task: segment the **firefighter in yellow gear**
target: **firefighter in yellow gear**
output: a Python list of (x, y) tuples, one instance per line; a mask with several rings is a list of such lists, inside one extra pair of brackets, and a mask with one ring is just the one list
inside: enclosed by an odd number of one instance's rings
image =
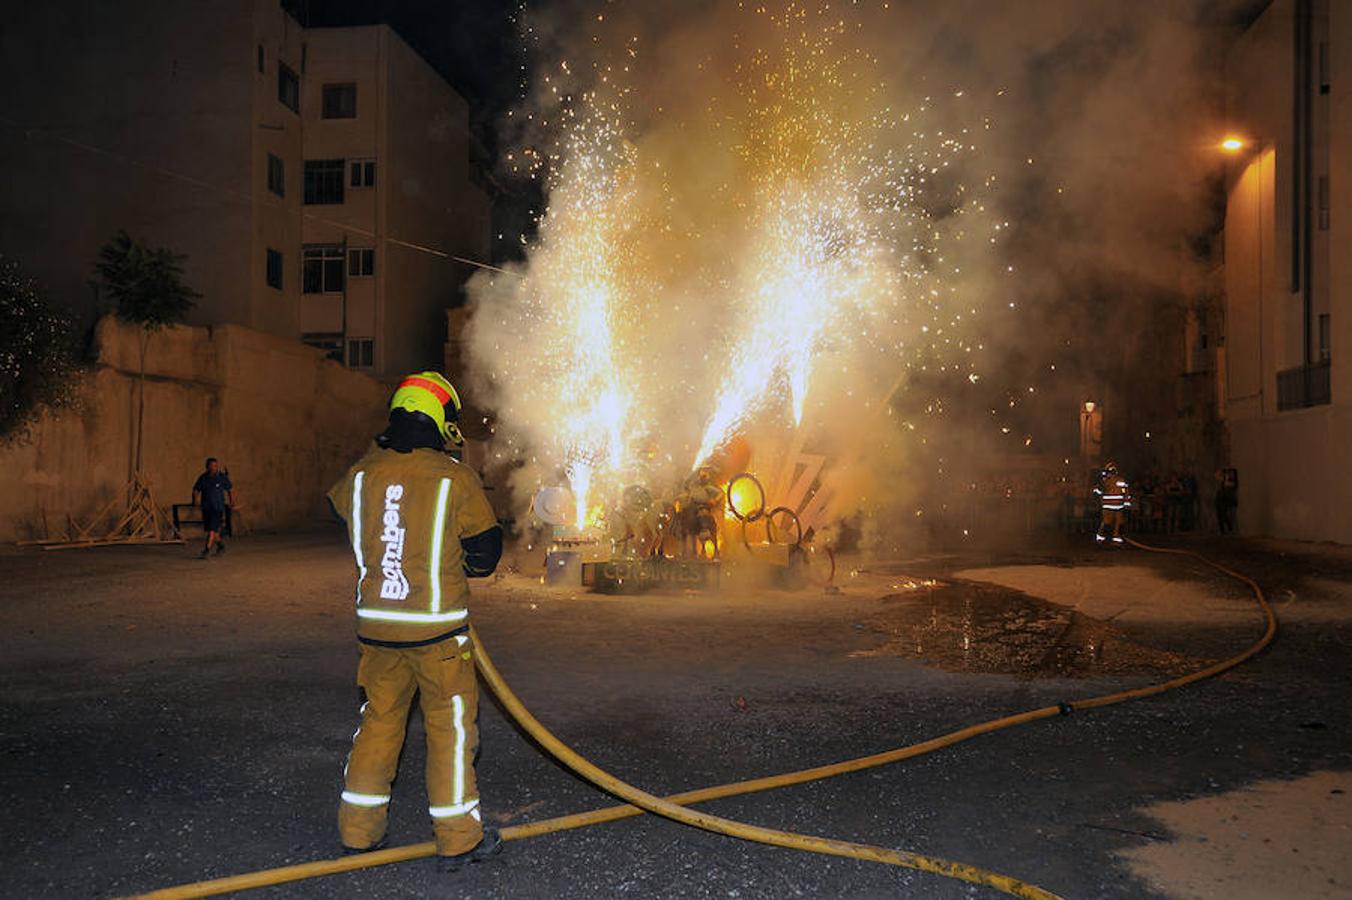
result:
[(483, 828), (474, 768), (477, 745), (477, 687), (468, 624), (469, 578), (491, 575), (502, 553), (502, 532), (475, 472), (445, 454), (445, 443), (463, 444), (457, 421), (462, 406), (453, 386), (438, 372), (421, 372), (405, 378), (391, 398), (388, 426), (368, 452), (349, 469), (327, 496), (346, 524), (356, 565), (356, 611), (360, 658), (356, 679), (366, 696), (345, 771), (338, 821), (343, 846), (352, 853), (376, 849), (385, 841), (390, 790), (403, 744), (409, 709), (415, 693), (419, 695), (427, 742), (426, 787), (440, 868), (452, 870), (492, 854), (502, 845), (497, 830)]
[[(1094, 492), (1099, 496), (1101, 505), (1101, 522), (1096, 535), (1096, 542), (1102, 544), (1109, 540), (1114, 544), (1122, 545), (1126, 542), (1122, 534), (1122, 528), (1125, 523), (1127, 509), (1131, 508), (1130, 484), (1119, 474), (1116, 464), (1110, 460), (1100, 474)], [(1111, 527), (1111, 537), (1106, 533)]]

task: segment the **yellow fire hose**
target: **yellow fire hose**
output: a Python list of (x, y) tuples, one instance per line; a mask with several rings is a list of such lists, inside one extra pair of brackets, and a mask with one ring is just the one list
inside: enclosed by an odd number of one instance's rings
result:
[[(981, 735), (1028, 722), (1152, 696), (1209, 678), (1240, 665), (1269, 645), (1276, 635), (1277, 620), (1260, 586), (1250, 578), (1192, 551), (1153, 547), (1129, 540), (1132, 545), (1146, 551), (1190, 556), (1248, 585), (1266, 618), (1266, 630), (1260, 639), (1241, 653), (1190, 674), (1145, 687), (1039, 708), (973, 725), (935, 738), (881, 753), (820, 767), (695, 790), (660, 798), (624, 782), (593, 765), (557, 739), (534, 718), (503, 680), (475, 633), (472, 638), (480, 673), (512, 717), (542, 746), (579, 775), (630, 803), (502, 829), (502, 839), (510, 841), (611, 821), (652, 812), (698, 828), (778, 846), (895, 865), (989, 886), (1015, 897), (1055, 900), (1054, 894), (1014, 878), (961, 863), (898, 850), (793, 833), (738, 822), (689, 809), (690, 804), (807, 782), (919, 756)], [(271, 869), (158, 890), (139, 896), (159, 900), (205, 897), (432, 856), (436, 849), (433, 841), (334, 859)]]

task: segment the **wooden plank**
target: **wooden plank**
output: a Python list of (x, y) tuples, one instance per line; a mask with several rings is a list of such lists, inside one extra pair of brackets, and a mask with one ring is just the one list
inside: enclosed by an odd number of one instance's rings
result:
[(43, 545), (43, 551), (91, 548), (95, 547), (129, 545), (181, 545), (186, 543), (180, 539), (128, 538), (130, 539), (106, 539), (81, 542)]

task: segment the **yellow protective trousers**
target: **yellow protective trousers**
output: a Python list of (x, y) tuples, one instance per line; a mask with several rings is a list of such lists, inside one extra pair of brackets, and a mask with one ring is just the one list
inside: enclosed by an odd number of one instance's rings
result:
[(474, 765), (478, 744), (477, 717), (477, 688), (469, 636), (458, 635), (428, 646), (403, 648), (363, 644), (356, 680), (365, 693), (361, 720), (344, 773), (345, 784), (337, 822), (344, 846), (364, 850), (380, 842), (385, 836), (390, 791), (405, 738), (406, 723), (415, 690), (419, 695), (427, 743), (426, 790), (439, 855), (456, 855), (472, 849), (483, 837)]

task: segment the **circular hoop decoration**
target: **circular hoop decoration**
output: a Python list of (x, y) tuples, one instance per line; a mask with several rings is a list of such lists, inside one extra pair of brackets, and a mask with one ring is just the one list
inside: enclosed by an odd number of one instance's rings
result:
[(744, 523), (758, 521), (766, 512), (766, 498), (764, 488), (756, 477), (748, 472), (743, 472), (730, 479), (726, 487), (729, 509), (737, 520)]
[[(785, 543), (794, 546), (801, 546), (803, 538), (803, 530), (801, 521), (795, 511), (785, 506), (778, 506), (766, 513), (767, 533), (767, 539), (772, 543)], [(776, 527), (774, 523), (774, 517), (781, 514), (788, 516), (796, 530), (796, 538), (792, 541), (777, 541), (775, 537)]]

